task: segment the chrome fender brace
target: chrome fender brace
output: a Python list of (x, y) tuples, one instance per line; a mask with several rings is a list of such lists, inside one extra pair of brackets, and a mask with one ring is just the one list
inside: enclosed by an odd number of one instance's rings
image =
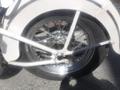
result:
[[(44, 65), (55, 64), (64, 63), (68, 63), (67, 59), (59, 60), (57, 60), (57, 56), (58, 54), (64, 52), (61, 50), (55, 50), (50, 48), (37, 43), (34, 41), (28, 39), (24, 37), (16, 35), (5, 30), (1, 28), (0, 29), (0, 34), (4, 35), (10, 38), (21, 41), (22, 42), (33, 46), (39, 48), (43, 50), (50, 51), (52, 53), (54, 53), (54, 55), (51, 60), (40, 61), (36, 62), (23, 62), (13, 61), (7, 62), (8, 64), (21, 67), (30, 67)], [(85, 50), (94, 48), (99, 47), (110, 44), (114, 44), (110, 41), (112, 40), (105, 40), (107, 41), (100, 42), (91, 46), (81, 49), (78, 51), (77, 52), (81, 52)], [(72, 55), (73, 53), (73, 56), (76, 52), (72, 51), (68, 51), (67, 53), (66, 51), (64, 55)]]
[[(73, 19), (73, 21), (71, 26), (67, 37), (66, 40), (65, 44), (62, 50), (59, 50), (53, 49), (49, 47), (43, 45), (34, 41), (28, 39), (22, 36), (17, 35), (10, 32), (1, 28), (0, 29), (0, 34), (1, 34), (8, 37), (13, 39), (16, 40), (20, 41), (24, 43), (32, 46), (37, 48), (48, 52), (52, 54), (51, 58), (52, 59), (43, 61), (31, 62), (25, 62), (11, 61), (7, 61), (8, 64), (16, 66), (25, 67), (30, 67), (43, 65), (54, 64), (64, 63), (68, 63), (69, 61), (66, 59), (59, 60), (58, 57), (59, 56), (66, 57), (64, 56), (70, 55), (74, 55), (76, 52), (74, 51), (68, 51), (67, 48), (70, 42), (74, 31), (80, 14), (80, 12), (81, 11), (77, 10)], [(111, 40), (107, 40), (107, 41), (100, 42), (91, 46), (89, 46), (85, 48), (81, 49), (78, 51), (77, 52), (81, 52), (85, 50), (94, 48), (102, 46), (109, 44), (112, 44)]]

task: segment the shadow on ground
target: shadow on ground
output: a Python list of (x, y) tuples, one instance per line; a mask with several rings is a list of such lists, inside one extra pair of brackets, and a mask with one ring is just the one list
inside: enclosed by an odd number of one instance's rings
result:
[[(105, 79), (106, 80), (102, 79), (99, 79), (93, 76), (93, 74), (88, 75), (80, 78), (81, 77), (74, 79), (76, 78), (69, 77), (65, 78), (61, 83), (60, 90), (120, 90), (120, 55), (115, 54), (112, 50), (110, 50), (108, 60), (107, 59), (107, 64), (109, 64), (110, 74), (111, 74), (113, 79), (114, 79), (115, 84), (113, 83), (110, 82), (112, 81)], [(108, 76), (109, 78), (109, 73)], [(102, 77), (104, 77), (103, 75)]]
[(91, 74), (91, 75), (86, 76), (82, 78), (77, 79), (69, 78), (64, 79), (61, 84), (60, 90), (118, 90), (113, 84), (106, 80), (99, 80), (96, 78)]

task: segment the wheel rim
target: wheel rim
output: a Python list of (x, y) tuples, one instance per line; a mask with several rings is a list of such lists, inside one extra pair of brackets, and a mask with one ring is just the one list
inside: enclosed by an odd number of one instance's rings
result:
[[(66, 40), (67, 34), (68, 36), (69, 29), (71, 25), (72, 19), (70, 16), (52, 16), (54, 17), (49, 17), (42, 20), (32, 26), (29, 31), (26, 36), (31, 39), (37, 42), (47, 46), (55, 49), (60, 50), (62, 49)], [(86, 51), (85, 51), (76, 56), (68, 56), (67, 59), (69, 59), (69, 64), (60, 64), (41, 66), (37, 67), (41, 70), (45, 72), (57, 75), (66, 75), (66, 74), (74, 72), (79, 70), (85, 66), (86, 66), (87, 62), (88, 64), (91, 58), (94, 53), (94, 50), (88, 50)], [(94, 41), (93, 36), (89, 36), (91, 35), (89, 31), (85, 30), (87, 29), (81, 25), (81, 20), (80, 23), (78, 23), (75, 29), (75, 31), (69, 46), (68, 49), (69, 50), (71, 51), (83, 48), (93, 43)], [(25, 50), (26, 48), (28, 58), (32, 61), (36, 61), (41, 60), (50, 59), (51, 54), (33, 47), (28, 45), (25, 45)]]

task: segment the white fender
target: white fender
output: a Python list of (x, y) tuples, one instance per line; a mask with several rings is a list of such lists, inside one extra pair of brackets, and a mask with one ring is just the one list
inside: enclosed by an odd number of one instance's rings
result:
[[(21, 35), (27, 25), (35, 18), (40, 15), (49, 11), (65, 9), (74, 10), (79, 10), (92, 16), (102, 23), (105, 28), (107, 31), (109, 35), (112, 42), (114, 42), (114, 44), (112, 44), (113, 49), (116, 53), (120, 54), (119, 44), (120, 30), (120, 17), (117, 11), (110, 1), (108, 0), (51, 0), (33, 0), (32, 4), (31, 2), (30, 4), (31, 0), (27, 0), (27, 3), (26, 0), (22, 0), (22, 5), (21, 3), (19, 7), (17, 10), (12, 19), (7, 18), (5, 19), (4, 28), (8, 30), (8, 31), (16, 34), (17, 35)], [(12, 61), (17, 60), (20, 56), (19, 43), (20, 42), (9, 38), (5, 36), (3, 36), (3, 55), (6, 61)], [(109, 11), (110, 13), (106, 12)]]

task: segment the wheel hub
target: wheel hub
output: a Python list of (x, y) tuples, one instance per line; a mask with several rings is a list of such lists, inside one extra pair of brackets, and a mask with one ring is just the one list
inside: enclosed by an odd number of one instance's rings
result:
[(62, 30), (56, 30), (51, 34), (54, 36), (53, 39), (55, 42), (53, 43), (60, 44), (64, 44), (66, 40), (67, 34), (67, 32)]

